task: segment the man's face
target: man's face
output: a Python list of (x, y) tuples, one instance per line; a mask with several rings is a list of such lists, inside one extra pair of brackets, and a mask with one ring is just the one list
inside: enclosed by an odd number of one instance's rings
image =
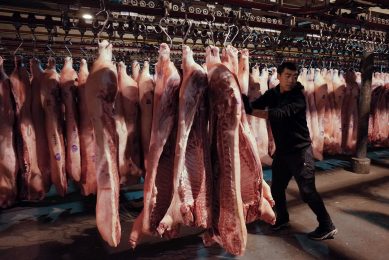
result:
[(282, 73), (277, 75), (278, 80), (279, 78), (280, 83), (280, 87), (284, 90), (288, 90), (290, 89), (296, 84), (298, 75), (297, 71), (292, 70), (285, 68)]

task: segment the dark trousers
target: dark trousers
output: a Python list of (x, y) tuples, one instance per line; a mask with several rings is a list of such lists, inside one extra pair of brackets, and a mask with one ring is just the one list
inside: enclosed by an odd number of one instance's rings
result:
[(285, 191), (292, 176), (295, 178), (299, 189), (302, 200), (309, 205), (309, 206), (316, 215), (320, 226), (329, 227), (333, 225), (330, 217), (319, 194), (316, 189), (315, 182), (315, 175), (314, 160), (311, 145), (309, 147), (301, 151), (292, 154), (282, 155), (275, 155), (272, 166), (272, 182), (271, 189), (272, 195), (275, 201), (275, 210), (277, 214), (277, 220), (282, 222), (285, 221), (289, 221), (289, 215), (287, 209)]

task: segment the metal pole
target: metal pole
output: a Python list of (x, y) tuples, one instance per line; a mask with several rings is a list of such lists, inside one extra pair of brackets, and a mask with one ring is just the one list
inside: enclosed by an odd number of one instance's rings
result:
[(370, 111), (371, 97), (371, 87), (372, 75), (374, 71), (374, 54), (369, 52), (370, 53), (365, 53), (361, 63), (362, 80), (362, 84), (360, 92), (358, 107), (357, 145), (355, 157), (352, 158), (352, 168), (353, 172), (358, 173), (365, 174), (369, 173), (370, 169), (370, 160), (367, 156), (368, 132), (368, 127)]

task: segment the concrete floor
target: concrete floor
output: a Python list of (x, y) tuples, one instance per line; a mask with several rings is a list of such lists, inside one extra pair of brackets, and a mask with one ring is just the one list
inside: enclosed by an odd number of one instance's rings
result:
[(93, 197), (82, 198), (76, 193), (70, 194), (64, 199), (54, 197), (39, 203), (23, 203), (11, 209), (0, 211), (0, 259), (114, 259), (225, 259), (229, 258), (250, 259), (388, 259), (389, 246), (389, 167), (382, 166), (372, 166), (370, 175), (358, 175), (339, 168), (334, 169), (326, 168), (317, 172), (317, 186), (339, 232), (334, 239), (321, 242), (311, 241), (306, 237), (306, 233), (312, 231), (317, 225), (314, 214), (300, 199), (295, 181), (291, 182), (288, 189), (288, 202), (292, 228), (274, 233), (266, 223), (255, 223), (248, 225), (248, 240), (245, 255), (241, 257), (235, 257), (226, 253), (222, 248), (215, 246), (207, 248), (202, 245), (201, 230), (183, 230), (183, 237), (168, 241), (157, 238), (148, 238), (133, 251), (128, 246), (127, 242), (132, 223), (138, 212), (125, 203), (121, 203), (120, 213), (122, 225), (122, 240), (118, 248), (111, 248), (101, 239), (95, 226), (94, 205), (95, 201)]

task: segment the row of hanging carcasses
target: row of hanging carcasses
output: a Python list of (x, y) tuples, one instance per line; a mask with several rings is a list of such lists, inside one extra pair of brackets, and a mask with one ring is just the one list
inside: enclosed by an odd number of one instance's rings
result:
[[(4, 158), (8, 158), (6, 167), (21, 169), (22, 173), (21, 198), (30, 199), (42, 199), (52, 183), (48, 139), (46, 128), (63, 126), (60, 132), (56, 132), (56, 142), (63, 145), (64, 153), (59, 148), (56, 158), (63, 162), (67, 176), (79, 183), (83, 194), (95, 193), (95, 179), (86, 173), (94, 171), (93, 132), (88, 128), (85, 103), (86, 99), (83, 88), (89, 71), (85, 61), (81, 62), (78, 76), (72, 67), (72, 60), (67, 58), (60, 74), (56, 73), (54, 65), (43, 71), (37, 60), (31, 60), (30, 77), (19, 57), (15, 64), (15, 70), (11, 76), (10, 86), (17, 86), (10, 89), (12, 98), (15, 102), (15, 125), (8, 138), (15, 138), (17, 148), (13, 159), (12, 152), (6, 153), (8, 148), (3, 149)], [(307, 122), (313, 143), (314, 157), (319, 160), (323, 159), (323, 154), (354, 154), (356, 147), (359, 90), (361, 85), (361, 73), (349, 71), (345, 73), (336, 69), (312, 69), (303, 68), (300, 73), (298, 80), (304, 85), (307, 104)], [(137, 183), (143, 167), (142, 159), (147, 152), (148, 133), (151, 127), (153, 90), (155, 82), (150, 74), (148, 61), (140, 74), (140, 65), (135, 61), (132, 67), (132, 77), (127, 75), (126, 66), (122, 63), (118, 64), (119, 81), (123, 86), (127, 85), (117, 99), (115, 113), (119, 142), (119, 167), (123, 185)], [(375, 147), (389, 147), (389, 114), (388, 101), (389, 74), (375, 72), (372, 78), (371, 114), (369, 120), (369, 143)], [(248, 116), (249, 121), (256, 139), (262, 163), (266, 165), (271, 165), (275, 147), (269, 123), (264, 120)], [(41, 96), (42, 75), (47, 81), (51, 79), (58, 83), (52, 101), (58, 106), (63, 104), (63, 116), (57, 126), (47, 126)], [(249, 96), (252, 101), (270, 88), (274, 87), (278, 84), (276, 68), (266, 69), (259, 70), (258, 66), (254, 66), (250, 75)], [(2, 109), (4, 113), (3, 129), (10, 128), (13, 121), (12, 111), (6, 112), (7, 98), (6, 83), (8, 78), (2, 69), (1, 77), (3, 97)], [(12, 173), (12, 180), (3, 181), (3, 185), (12, 190), (12, 197), (16, 198), (16, 173)], [(66, 192), (67, 182), (65, 177), (55, 179), (57, 191), (63, 196)], [(4, 205), (11, 205), (14, 199), (4, 199)], [(61, 139), (61, 132), (67, 133)], [(56, 166), (58, 172), (63, 166)], [(125, 162), (130, 159), (130, 164)]]
[[(302, 68), (297, 80), (304, 86), (307, 106), (307, 124), (311, 135), (314, 157), (319, 160), (323, 160), (323, 154), (335, 155), (340, 154), (353, 155), (356, 150), (358, 115), (358, 105), (361, 83), (361, 73), (350, 71), (345, 72), (334, 69), (326, 69)], [(389, 127), (388, 122), (389, 118), (388, 98), (389, 74), (375, 72), (372, 77), (372, 86), (371, 111), (369, 121), (369, 143), (375, 147), (389, 147)], [(264, 119), (250, 118), (250, 122), (257, 141), (263, 164), (271, 165), (271, 159), (269, 155), (273, 155), (275, 148), (269, 125)], [(271, 77), (267, 68), (262, 68), (261, 73), (256, 65), (251, 71), (249, 98), (253, 100), (258, 97), (268, 89), (274, 87), (279, 83), (277, 79), (277, 72), (275, 68), (271, 68)]]
[[(6, 137), (7, 143), (0, 143), (6, 157), (12, 159), (0, 161), (6, 172), (2, 173), (1, 205), (5, 208), (14, 202), (17, 192), (16, 178), (18, 171), (22, 180), (20, 197), (29, 200), (42, 199), (52, 183), (60, 195), (65, 195), (69, 177), (79, 184), (83, 194), (97, 193), (96, 222), (101, 236), (112, 246), (117, 246), (120, 240), (121, 232), (119, 213), (119, 187), (136, 181), (142, 175), (143, 165), (139, 158), (143, 150), (145, 162), (146, 170), (144, 196), (144, 211), (138, 219), (145, 225), (157, 224), (151, 231), (175, 235), (181, 217), (175, 215), (170, 229), (164, 216), (169, 217), (171, 213), (180, 213), (185, 206), (188, 210), (186, 216), (191, 225), (209, 228), (214, 225), (208, 240), (220, 243), (231, 253), (243, 254), (247, 237), (245, 223), (260, 219), (274, 224), (275, 216), (270, 205), (274, 204), (271, 198), (270, 189), (263, 180), (261, 163), (257, 155), (255, 141), (251, 137), (250, 128), (244, 115), (237, 76), (238, 52), (231, 45), (223, 55), (227, 60), (222, 65), (217, 48), (211, 53), (219, 57), (216, 66), (231, 80), (224, 86), (217, 78), (212, 80), (214, 101), (209, 104), (207, 72), (194, 62), (191, 50), (186, 46), (183, 52), (186, 64), (182, 77), (170, 60), (170, 50), (166, 44), (161, 44), (155, 83), (148, 71), (147, 61), (137, 81), (137, 76), (129, 77), (122, 62), (116, 67), (112, 62), (112, 46), (104, 40), (99, 46), (99, 55), (88, 75), (86, 61), (82, 61), (78, 75), (73, 69), (72, 59), (67, 58), (60, 74), (56, 71), (55, 60), (50, 58), (46, 69), (42, 70), (37, 59), (31, 60), (31, 79), (20, 57), (15, 57), (15, 69), (9, 79), (3, 71), (1, 79), (2, 101), (7, 101), (2, 113), (8, 116), (6, 121), (2, 121), (1, 135)], [(216, 170), (212, 171), (210, 138), (209, 131), (218, 136), (218, 144), (214, 143), (212, 163)], [(146, 139), (144, 149), (136, 148), (140, 133), (136, 130), (141, 127)], [(142, 94), (143, 85), (142, 74), (149, 83), (146, 94)], [(248, 50), (245, 59), (240, 63), (248, 73)], [(216, 113), (212, 126), (208, 126), (209, 112)], [(230, 235), (239, 235), (239, 242), (229, 239)], [(230, 230), (231, 222), (238, 225), (235, 231)], [(149, 110), (143, 114), (142, 103), (146, 104)], [(212, 220), (214, 206), (219, 212)], [(135, 241), (134, 231), (131, 236), (131, 242)], [(212, 189), (214, 181), (219, 188)], [(121, 161), (125, 170), (121, 171)], [(11, 103), (15, 99), (16, 107)], [(144, 120), (148, 121), (144, 128)]]
[[(54, 58), (49, 58), (46, 70), (42, 69), (39, 61), (34, 58), (30, 60), (30, 74), (24, 65), (22, 56), (15, 56), (15, 69), (8, 77), (4, 71), (3, 64), (4, 60), (0, 57), (0, 136), (0, 183), (1, 187), (0, 202), (1, 207), (12, 206), (16, 199), (33, 200), (42, 200), (53, 184), (58, 194), (62, 196), (66, 194), (68, 186), (68, 180), (72, 179), (80, 188), (83, 195), (96, 194), (95, 160), (95, 136), (87, 108), (87, 104), (89, 99), (85, 91), (85, 84), (88, 77), (88, 66), (85, 60), (81, 60), (80, 69), (78, 73), (73, 69), (73, 60), (69, 57), (65, 58), (62, 70), (58, 73), (56, 69), (56, 62)], [(126, 67), (122, 62), (117, 65), (119, 74), (118, 85), (126, 87), (116, 96), (116, 106), (112, 114), (116, 121), (119, 141), (117, 149), (122, 185), (128, 185), (138, 183), (143, 171), (143, 155), (140, 141), (147, 137), (147, 129), (141, 133), (140, 110), (152, 107), (152, 99), (154, 83), (146, 65), (141, 74), (138, 62), (133, 63), (133, 77), (127, 76)], [(146, 81), (145, 88), (139, 91), (138, 84), (133, 78)], [(152, 113), (150, 110), (143, 113)]]

